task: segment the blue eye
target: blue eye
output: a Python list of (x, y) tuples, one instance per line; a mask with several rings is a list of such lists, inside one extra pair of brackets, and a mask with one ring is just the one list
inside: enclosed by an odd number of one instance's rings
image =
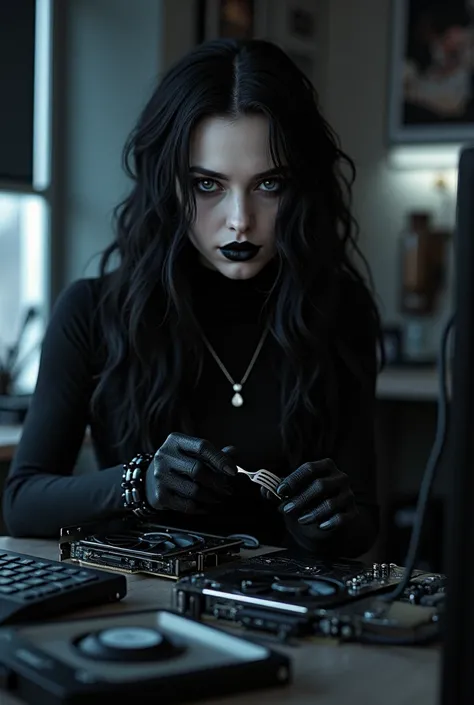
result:
[(199, 191), (203, 193), (213, 193), (218, 190), (218, 185), (214, 180), (206, 178), (201, 178), (194, 181), (195, 188)]
[(279, 193), (282, 189), (283, 185), (281, 179), (266, 179), (259, 184), (259, 188), (266, 193)]

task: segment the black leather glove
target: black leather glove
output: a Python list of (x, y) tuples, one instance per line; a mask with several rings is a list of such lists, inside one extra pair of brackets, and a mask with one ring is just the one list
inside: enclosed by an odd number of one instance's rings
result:
[(172, 432), (156, 453), (152, 462), (147, 470), (145, 482), (147, 503), (155, 510), (172, 510), (185, 513), (207, 513), (212, 507), (233, 493), (228, 478), (237, 474), (237, 468), (228, 454), (232, 448), (219, 450), (206, 440)]
[(353, 520), (358, 512), (354, 496), (350, 487), (348, 476), (339, 470), (330, 458), (318, 461), (305, 463), (283, 480), (277, 489), (277, 493), (284, 499), (279, 508), (287, 516), (297, 521), (300, 525), (309, 526), (325, 531), (338, 528)]

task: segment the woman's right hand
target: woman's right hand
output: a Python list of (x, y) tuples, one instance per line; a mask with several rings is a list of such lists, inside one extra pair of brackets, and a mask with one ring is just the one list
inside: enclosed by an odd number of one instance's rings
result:
[(237, 469), (231, 458), (226, 454), (230, 449), (219, 450), (206, 440), (172, 432), (156, 453), (146, 473), (146, 498), (149, 505), (156, 510), (172, 510), (184, 513), (208, 513), (214, 505), (233, 493), (228, 478), (236, 475)]

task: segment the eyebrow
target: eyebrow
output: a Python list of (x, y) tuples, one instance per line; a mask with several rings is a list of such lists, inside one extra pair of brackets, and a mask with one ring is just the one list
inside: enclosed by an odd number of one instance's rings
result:
[[(222, 173), (207, 169), (198, 165), (190, 167), (190, 173), (198, 173), (212, 178), (216, 178), (228, 181), (229, 177)], [(283, 167), (276, 167), (257, 174), (252, 177), (256, 180), (264, 179), (283, 174), (285, 170)]]

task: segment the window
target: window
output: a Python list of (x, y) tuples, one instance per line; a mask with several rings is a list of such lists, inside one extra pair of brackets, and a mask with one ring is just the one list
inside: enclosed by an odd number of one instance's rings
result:
[[(35, 386), (39, 356), (39, 347), (44, 331), (46, 316), (45, 306), (47, 290), (48, 214), (48, 205), (43, 197), (36, 195), (24, 195), (0, 193), (0, 359), (5, 363), (8, 357), (8, 353), (21, 337), (15, 364), (12, 360), (7, 366), (13, 368), (15, 384), (13, 390), (18, 393), (30, 393)], [(21, 336), (21, 330), (28, 313), (28, 322)]]
[[(52, 0), (20, 0), (14, 3), (5, 3), (2, 11), (4, 15), (2, 33), (6, 36), (22, 36), (19, 43), (20, 61), (4, 64), (0, 73), (0, 91), (11, 98), (5, 102), (18, 116), (17, 122), (11, 121), (12, 144), (0, 151), (0, 367), (12, 371), (14, 380), (9, 390), (13, 393), (26, 394), (33, 392), (36, 381), (40, 345), (46, 325), (49, 284), (50, 220), (48, 190), (50, 183), (51, 65), (52, 48), (51, 43)], [(16, 149), (15, 144), (32, 144), (30, 163), (28, 167), (28, 150)], [(17, 93), (13, 88), (20, 81), (23, 89)], [(16, 51), (17, 45), (10, 43), (10, 53)], [(31, 116), (25, 115), (31, 102)]]

